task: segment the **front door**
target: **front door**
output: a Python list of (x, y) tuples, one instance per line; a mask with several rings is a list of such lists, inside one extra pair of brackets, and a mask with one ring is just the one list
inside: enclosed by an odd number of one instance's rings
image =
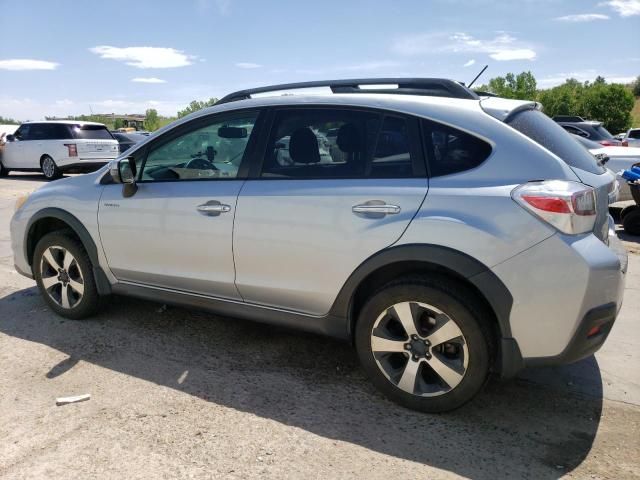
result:
[(23, 169), (35, 169), (40, 167), (39, 162), (39, 158), (35, 158), (31, 151), (33, 142), (30, 139), (30, 134), (31, 124), (23, 124), (15, 132), (13, 141), (7, 141), (3, 148), (2, 157), (2, 163), (6, 168)]
[(163, 135), (150, 145), (144, 162), (136, 161), (142, 170), (138, 174), (138, 190), (132, 197), (123, 198), (121, 184), (106, 185), (100, 201), (98, 217), (101, 241), (110, 269), (119, 281), (165, 288), (224, 298), (240, 299), (234, 283), (234, 268), (232, 250), (232, 232), (238, 194), (244, 181), (239, 174), (258, 114), (254, 111), (238, 115), (215, 116), (198, 120)]
[(282, 110), (276, 112), (263, 163), (246, 183), (239, 196), (234, 231), (234, 255), (236, 267), (236, 284), (245, 301), (316, 315), (326, 314), (349, 276), (364, 260), (398, 240), (419, 208), (429, 188), (419, 141), (417, 121), (413, 118), (364, 110), (332, 109), (323, 107)]

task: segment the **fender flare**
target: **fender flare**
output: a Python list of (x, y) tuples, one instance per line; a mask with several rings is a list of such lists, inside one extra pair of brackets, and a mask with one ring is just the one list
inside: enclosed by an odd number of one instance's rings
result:
[(47, 207), (37, 212), (30, 218), (26, 228), (24, 241), (25, 257), (31, 263), (32, 261), (29, 250), (36, 245), (31, 245), (30, 238), (33, 227), (38, 221), (47, 218), (54, 218), (67, 224), (70, 228), (79, 238), (88, 254), (93, 266), (93, 273), (99, 295), (109, 295), (111, 292), (111, 285), (106, 275), (100, 266), (98, 256), (98, 251), (95, 242), (80, 220), (70, 213), (62, 209), (53, 207)]
[(446, 269), (465, 279), (477, 289), (492, 309), (496, 317), (499, 334), (496, 369), (502, 378), (512, 378), (522, 369), (524, 364), (517, 341), (511, 336), (510, 315), (513, 303), (513, 297), (502, 281), (485, 265), (465, 253), (444, 246), (428, 244), (408, 244), (388, 248), (373, 255), (363, 262), (349, 277), (340, 291), (330, 311), (330, 315), (336, 318), (343, 318), (347, 320), (347, 338), (353, 338), (353, 326), (356, 320), (351, 316), (354, 294), (361, 283), (374, 271), (397, 262), (422, 262)]
[(501, 337), (511, 337), (511, 331), (509, 319), (513, 302), (513, 298), (506, 286), (488, 267), (465, 253), (444, 246), (428, 244), (408, 244), (388, 248), (373, 255), (363, 262), (351, 275), (347, 280), (340, 291), (331, 309), (331, 314), (349, 318), (352, 306), (352, 300), (357, 288), (366, 277), (378, 269), (397, 262), (422, 262), (445, 268), (470, 282), (483, 296), (493, 310), (498, 321)]

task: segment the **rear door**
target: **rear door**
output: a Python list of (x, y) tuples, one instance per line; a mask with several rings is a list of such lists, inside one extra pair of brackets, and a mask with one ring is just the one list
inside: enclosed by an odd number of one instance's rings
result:
[(349, 275), (367, 258), (398, 240), (419, 208), (429, 188), (419, 137), (419, 125), (415, 119), (376, 111), (320, 107), (291, 108), (272, 111), (270, 134), (265, 138), (261, 165), (256, 165), (239, 195), (234, 232), (234, 257), (236, 268), (236, 285), (244, 301), (317, 315), (326, 314)]

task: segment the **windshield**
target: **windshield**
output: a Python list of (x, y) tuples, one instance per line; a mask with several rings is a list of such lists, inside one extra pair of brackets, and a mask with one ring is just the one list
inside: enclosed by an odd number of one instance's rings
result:
[(521, 111), (507, 118), (507, 124), (528, 137), (561, 158), (568, 165), (591, 173), (600, 174), (606, 170), (597, 164), (595, 157), (573, 140), (574, 136), (565, 131), (560, 125), (538, 110), (531, 109)]

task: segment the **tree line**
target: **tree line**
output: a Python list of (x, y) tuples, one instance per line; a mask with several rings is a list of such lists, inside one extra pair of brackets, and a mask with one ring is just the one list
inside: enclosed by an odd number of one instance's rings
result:
[[(504, 76), (490, 79), (488, 83), (479, 87), (476, 91), (487, 92), (506, 98), (539, 101), (543, 106), (543, 111), (551, 117), (558, 115), (576, 115), (584, 118), (602, 121), (605, 127), (613, 133), (621, 132), (631, 127), (633, 122), (631, 113), (634, 107), (636, 97), (640, 97), (640, 76), (630, 85), (607, 83), (605, 78), (599, 76), (592, 82), (580, 82), (575, 79), (567, 79), (563, 84), (547, 89), (538, 89), (536, 80), (532, 72), (528, 71), (517, 74), (509, 73)], [(194, 100), (174, 116), (160, 116), (156, 109), (146, 109), (144, 125), (147, 130), (154, 131), (184, 116), (215, 104), (218, 99), (212, 98), (202, 101)], [(116, 129), (123, 126), (123, 122), (110, 116), (90, 115), (83, 115), (68, 118), (83, 121), (93, 121), (105, 124), (109, 129)], [(16, 124), (21, 122), (0, 116), (0, 124)]]
[(558, 115), (576, 115), (588, 119), (602, 121), (605, 127), (614, 134), (624, 131), (631, 127), (633, 121), (631, 113), (634, 107), (636, 97), (640, 97), (640, 75), (630, 86), (616, 83), (607, 83), (606, 79), (599, 76), (592, 82), (580, 82), (575, 79), (567, 79), (563, 84), (547, 89), (538, 89), (536, 80), (532, 72), (528, 71), (517, 74), (509, 73), (503, 77), (492, 78), (488, 83), (481, 86), (476, 90), (491, 93), (507, 98), (537, 101), (541, 103), (546, 114), (551, 117)]

